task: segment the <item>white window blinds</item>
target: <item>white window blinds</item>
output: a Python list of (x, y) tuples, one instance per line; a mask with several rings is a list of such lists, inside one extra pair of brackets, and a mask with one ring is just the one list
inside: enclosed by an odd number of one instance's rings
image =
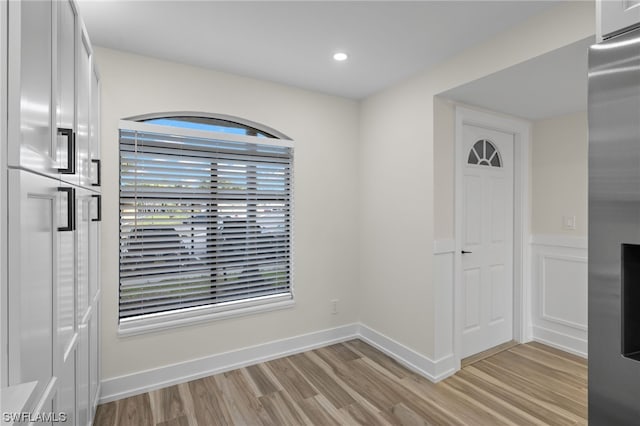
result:
[(247, 136), (227, 135), (139, 123), (120, 122), (120, 321), (199, 307), (225, 308), (291, 298), (291, 256), (292, 182), (293, 148), (284, 141)]

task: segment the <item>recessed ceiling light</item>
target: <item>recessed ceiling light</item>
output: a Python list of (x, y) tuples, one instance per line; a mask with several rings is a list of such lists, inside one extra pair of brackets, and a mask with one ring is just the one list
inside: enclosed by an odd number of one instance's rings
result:
[(333, 59), (337, 61), (344, 61), (348, 59), (348, 55), (346, 53), (342, 52), (338, 52), (333, 55)]

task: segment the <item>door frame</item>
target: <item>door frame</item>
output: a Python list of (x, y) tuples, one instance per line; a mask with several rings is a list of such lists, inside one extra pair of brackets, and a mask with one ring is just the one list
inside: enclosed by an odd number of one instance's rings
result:
[(513, 134), (514, 138), (513, 181), (514, 196), (513, 269), (513, 339), (520, 343), (530, 341), (532, 337), (531, 327), (530, 252), (530, 225), (529, 202), (530, 197), (529, 176), (529, 152), (531, 123), (525, 120), (463, 106), (455, 105), (455, 172), (454, 191), (455, 195), (454, 216), (455, 249), (454, 254), (454, 281), (453, 285), (454, 305), (453, 331), (454, 337), (453, 347), (455, 371), (460, 370), (462, 347), (462, 318), (463, 314), (462, 291), (462, 251), (463, 191), (464, 172), (462, 166), (466, 158), (463, 141), (463, 125), (471, 125)]

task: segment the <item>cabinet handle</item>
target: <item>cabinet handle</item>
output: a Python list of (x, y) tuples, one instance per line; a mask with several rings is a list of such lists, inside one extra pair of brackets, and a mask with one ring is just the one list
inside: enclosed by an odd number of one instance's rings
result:
[(95, 164), (96, 164), (97, 174), (97, 181), (96, 183), (92, 183), (92, 186), (101, 186), (101, 160), (99, 159), (92, 159), (91, 162)]
[(76, 227), (76, 195), (75, 188), (69, 187), (58, 187), (58, 192), (66, 192), (68, 201), (67, 208), (67, 226), (63, 227), (58, 227), (58, 231), (75, 231)]
[(58, 135), (66, 137), (67, 141), (67, 168), (59, 168), (57, 172), (64, 174), (76, 174), (76, 166), (75, 143), (75, 134), (72, 129), (66, 128), (57, 128)]
[(92, 198), (97, 198), (97, 214), (96, 218), (92, 218), (92, 221), (95, 222), (100, 222), (101, 220), (101, 214), (102, 206), (101, 195), (96, 194), (92, 194)]

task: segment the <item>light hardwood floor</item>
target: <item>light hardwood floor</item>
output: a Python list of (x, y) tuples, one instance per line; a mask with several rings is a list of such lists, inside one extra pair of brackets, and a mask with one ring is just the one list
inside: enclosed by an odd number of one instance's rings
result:
[(409, 371), (390, 358), (360, 340), (347, 342), (189, 382), (98, 406), (94, 426), (299, 425), (542, 425), (571, 425), (587, 423), (587, 369), (586, 360), (534, 342), (515, 346), (466, 366), (452, 377), (435, 384)]

